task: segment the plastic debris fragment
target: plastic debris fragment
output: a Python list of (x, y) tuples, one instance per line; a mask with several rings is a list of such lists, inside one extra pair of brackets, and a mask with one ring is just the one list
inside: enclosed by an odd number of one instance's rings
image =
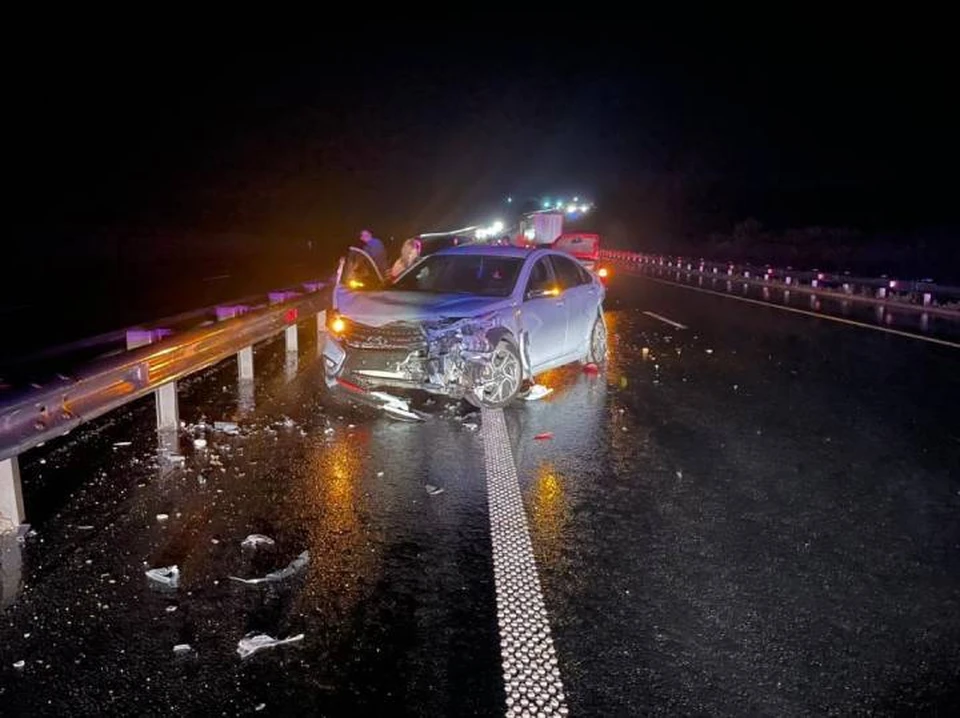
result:
[(214, 430), (220, 432), (231, 434), (239, 434), (239, 426), (234, 422), (216, 421), (214, 424)]
[(406, 420), (420, 421), (424, 421), (426, 417), (421, 413), (411, 409), (408, 402), (396, 396), (383, 392), (374, 391), (370, 392), (370, 396), (383, 402), (381, 407), (384, 412), (390, 416)]
[(256, 584), (275, 582), (282, 581), (302, 571), (309, 564), (309, 551), (304, 551), (286, 567), (282, 569), (268, 573), (266, 576), (257, 578), (247, 579), (235, 576), (229, 576), (231, 580), (251, 585)]
[(538, 384), (534, 384), (530, 389), (526, 396), (524, 397), (526, 401), (536, 401), (545, 397), (553, 392), (553, 388)]
[(19, 660), (13, 663), (13, 667), (16, 669), (23, 669), (25, 666), (25, 661), (23, 660)]
[(148, 579), (160, 584), (176, 588), (179, 584), (179, 576), (180, 574), (178, 566), (173, 566), (150, 569), (145, 572)]
[(207, 440), (202, 438), (196, 438), (193, 443), (196, 449), (203, 449), (207, 447)]
[(533, 438), (538, 441), (547, 440), (551, 440), (554, 436), (553, 432), (545, 432), (537, 434)]
[(162, 522), (169, 519), (169, 515), (164, 513), (160, 513), (156, 515), (157, 522), (158, 521)]
[(444, 490), (442, 487), (438, 487), (430, 484), (425, 485), (426, 492), (430, 495), (438, 495), (444, 492)]
[(594, 363), (589, 363), (584, 365), (583, 370), (584, 373), (594, 375), (599, 374), (599, 367)]
[(185, 654), (190, 652), (193, 650), (191, 644), (178, 644), (173, 647), (174, 654)]
[(239, 655), (242, 659), (246, 658), (258, 651), (296, 642), (298, 642), (304, 639), (304, 634), (300, 634), (284, 639), (280, 639), (274, 638), (266, 634), (258, 634), (250, 633), (245, 636), (239, 641), (237, 651)]
[(271, 546), (275, 544), (275, 541), (271, 538), (261, 534), (250, 534), (241, 543), (242, 548), (255, 548), (262, 545), (267, 546)]
[(115, 447), (127, 447), (132, 445), (132, 441), (118, 441), (120, 442), (116, 442), (112, 445)]

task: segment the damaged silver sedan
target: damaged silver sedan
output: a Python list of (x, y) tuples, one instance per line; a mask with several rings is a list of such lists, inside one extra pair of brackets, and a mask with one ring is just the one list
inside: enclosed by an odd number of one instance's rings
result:
[(390, 397), (385, 391), (415, 389), (468, 401), (478, 407), (502, 407), (529, 389), (538, 374), (575, 361), (604, 365), (608, 339), (601, 306), (606, 292), (602, 284), (568, 255), (554, 250), (475, 245), (444, 250), (421, 259), (390, 285), (381, 276), (372, 260), (361, 250), (352, 247), (340, 269), (327, 318), (327, 331), (323, 352), (327, 384), (361, 394)]

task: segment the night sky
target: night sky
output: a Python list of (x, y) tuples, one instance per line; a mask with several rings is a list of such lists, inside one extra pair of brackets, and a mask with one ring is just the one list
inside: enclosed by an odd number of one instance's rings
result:
[(108, 229), (115, 233), (166, 229), (310, 238), (322, 243), (352, 238), (365, 225), (384, 238), (489, 221), (504, 214), (504, 197), (584, 195), (598, 202), (597, 222), (617, 240), (641, 246), (650, 238), (695, 237), (752, 216), (775, 228), (821, 224), (890, 232), (960, 226), (956, 182), (960, 126), (949, 46), (925, 35), (907, 40), (861, 30), (788, 41), (788, 24), (762, 34), (764, 41), (746, 43), (719, 30), (666, 41), (651, 29), (615, 38), (562, 23), (557, 29), (519, 24), (515, 36), (474, 27), (472, 32), (325, 32), (297, 41), (265, 31), (258, 40), (197, 32), (193, 36), (77, 35), (47, 43), (55, 52), (26, 57), (12, 79), (13, 127), (8, 132), (8, 170), (15, 179), (12, 202), (16, 236), (76, 237)]

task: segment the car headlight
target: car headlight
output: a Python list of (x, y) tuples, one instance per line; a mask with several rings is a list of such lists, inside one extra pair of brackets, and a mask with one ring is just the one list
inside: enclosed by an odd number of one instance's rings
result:
[(348, 331), (348, 321), (337, 312), (328, 312), (327, 317), (327, 328), (334, 336), (341, 337)]

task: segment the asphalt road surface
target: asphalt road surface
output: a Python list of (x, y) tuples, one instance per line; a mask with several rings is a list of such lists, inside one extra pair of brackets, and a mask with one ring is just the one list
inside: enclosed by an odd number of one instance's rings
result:
[[(419, 403), (432, 420), (414, 425), (336, 402), (321, 388), (315, 347), (303, 331), (299, 371), (285, 365), (279, 343), (257, 351), (259, 382), (253, 394), (238, 391), (232, 361), (180, 385), (183, 466), (158, 466), (150, 399), (94, 423), (88, 429), (22, 457), (26, 507), (33, 529), (21, 546), (8, 540), (3, 555), (3, 611), (0, 615), (0, 713), (7, 715), (499, 715), (540, 711), (547, 715), (950, 715), (960, 708), (960, 355), (957, 349), (637, 278), (616, 277), (607, 305), (612, 358), (599, 376), (572, 367), (542, 377), (550, 396), (483, 415), (445, 402)], [(295, 640), (241, 658), (237, 646), (250, 633)], [(177, 565), (176, 588), (147, 579), (146, 570)], [(237, 435), (198, 425), (227, 420), (238, 423)], [(267, 535), (274, 543), (241, 547), (250, 534)], [(276, 580), (251, 584), (233, 579), (261, 578), (290, 566)]]

